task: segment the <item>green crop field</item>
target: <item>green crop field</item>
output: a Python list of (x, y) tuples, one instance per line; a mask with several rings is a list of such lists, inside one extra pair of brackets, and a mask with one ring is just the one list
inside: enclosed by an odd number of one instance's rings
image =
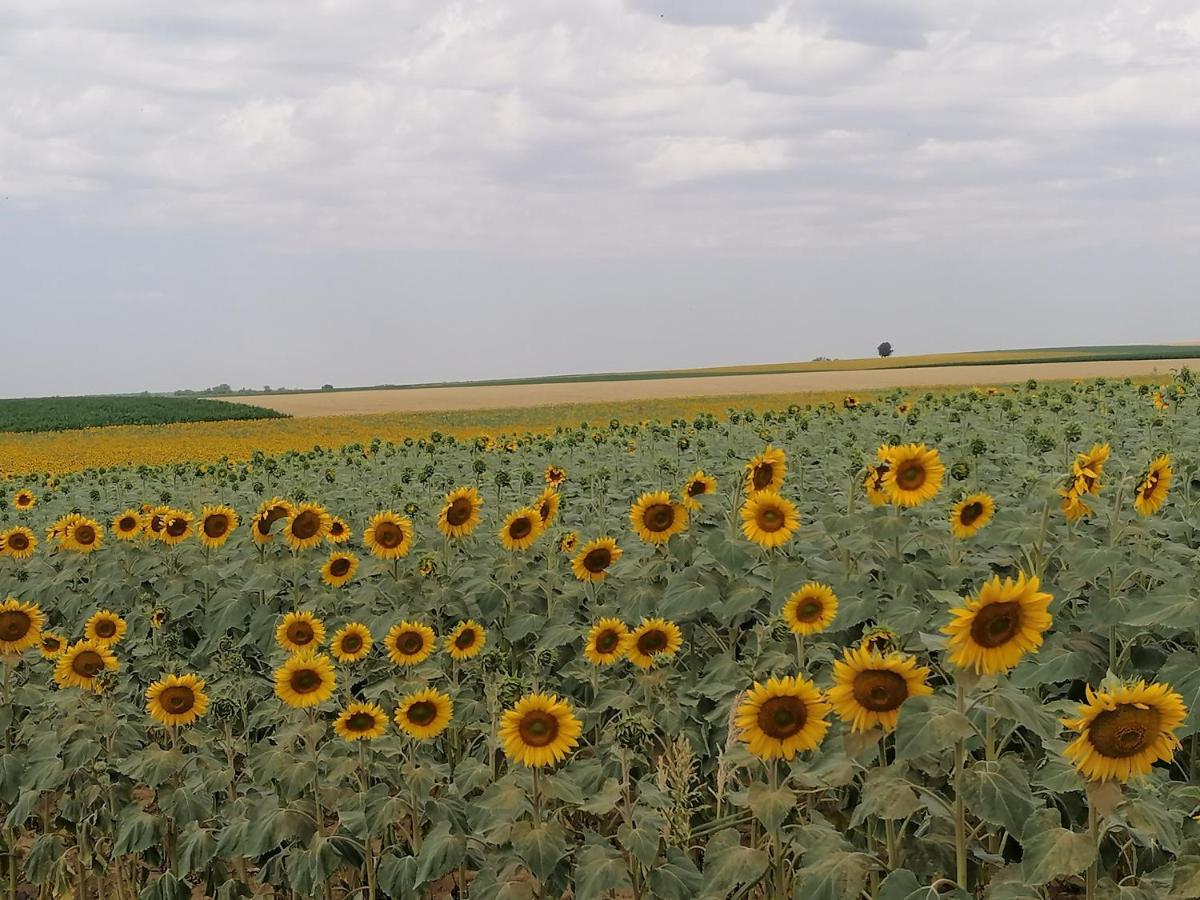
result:
[(277, 418), (284, 415), (276, 411), (248, 405), (201, 398), (182, 398), (151, 395), (98, 395), (93, 396), (36, 398), (0, 400), (0, 432), (40, 432), (115, 425), (144, 425), (189, 422)]

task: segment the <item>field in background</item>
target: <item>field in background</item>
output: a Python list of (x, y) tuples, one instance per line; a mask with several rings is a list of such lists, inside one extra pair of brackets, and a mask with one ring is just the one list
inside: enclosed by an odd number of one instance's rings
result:
[(218, 400), (150, 395), (101, 395), (0, 400), (0, 432), (50, 432), (68, 429), (116, 425), (146, 425), (201, 421), (239, 420), (277, 418), (284, 414), (277, 411), (243, 403), (236, 404)]

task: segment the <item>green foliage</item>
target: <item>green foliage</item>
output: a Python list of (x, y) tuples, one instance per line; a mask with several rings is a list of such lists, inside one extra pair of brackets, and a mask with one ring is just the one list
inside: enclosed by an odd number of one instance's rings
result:
[(281, 412), (251, 405), (218, 400), (147, 395), (128, 396), (124, 395), (100, 396), (60, 397), (0, 400), (0, 432), (30, 432), (53, 431), (116, 425), (152, 425), (186, 422), (265, 419), (285, 417)]

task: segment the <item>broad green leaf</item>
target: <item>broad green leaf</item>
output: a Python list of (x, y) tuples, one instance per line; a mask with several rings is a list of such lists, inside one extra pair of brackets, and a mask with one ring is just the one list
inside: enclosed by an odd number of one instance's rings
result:
[(822, 855), (810, 863), (811, 854), (805, 854), (804, 862), (808, 864), (795, 872), (795, 900), (856, 900), (862, 893), (869, 873), (876, 865), (871, 856), (865, 853), (844, 851), (833, 851)]
[(740, 833), (734, 829), (728, 828), (717, 832), (709, 838), (705, 852), (703, 874), (706, 897), (725, 897), (733, 895), (738, 887), (754, 884), (768, 868), (769, 857), (766, 851), (753, 847), (742, 846)]
[(673, 847), (667, 847), (666, 860), (659, 864), (650, 872), (649, 879), (652, 896), (659, 900), (693, 900), (698, 894), (702, 885), (702, 876), (688, 855)]
[(415, 900), (420, 896), (417, 859), (412, 856), (400, 856), (389, 852), (379, 863), (377, 871), (378, 886), (386, 895), (397, 900)]
[(34, 838), (29, 848), (24, 865), (24, 870), (29, 881), (34, 884), (41, 884), (50, 879), (55, 872), (66, 864), (63, 839), (58, 834), (41, 834)]
[(135, 807), (123, 813), (117, 825), (114, 852), (119, 855), (131, 853), (139, 853), (159, 842), (159, 818), (146, 813)]
[(922, 804), (915, 791), (902, 777), (903, 769), (897, 766), (872, 769), (863, 783), (861, 800), (855, 807), (851, 820), (851, 828), (856, 827), (870, 817), (886, 819), (904, 819), (920, 808)]
[(542, 881), (546, 881), (567, 853), (565, 833), (561, 825), (551, 822), (529, 825), (524, 825), (514, 830), (512, 841), (514, 849), (537, 878)]
[(977, 760), (964, 771), (963, 791), (967, 808), (970, 812), (992, 824), (1001, 826), (1019, 839), (1035, 809), (1035, 805), (1027, 777), (1016, 757), (1008, 754), (995, 761)]
[(1063, 828), (1059, 825), (1059, 815), (1056, 810), (1046, 809), (1035, 814), (1025, 828), (1022, 840), (1024, 851), (1022, 865), (1024, 880), (1030, 884), (1043, 884), (1056, 877), (1075, 875), (1085, 870), (1096, 857), (1096, 847), (1087, 833), (1074, 832)]
[(180, 831), (178, 839), (178, 858), (180, 867), (183, 872), (190, 872), (203, 869), (215, 857), (217, 850), (217, 842), (212, 831), (200, 827), (197, 823), (192, 822)]
[(795, 805), (795, 795), (792, 790), (782, 785), (773, 790), (766, 784), (756, 783), (749, 786), (747, 797), (749, 809), (768, 831), (773, 831), (784, 822)]
[(615, 895), (620, 896), (633, 889), (624, 860), (618, 852), (607, 846), (591, 843), (581, 848), (576, 855), (575, 866), (575, 900), (598, 900)]
[(895, 732), (896, 760), (910, 760), (920, 756), (949, 751), (957, 741), (973, 733), (972, 726), (968, 720), (945, 702), (939, 702), (929, 697), (918, 697), (907, 701)]
[(617, 837), (621, 846), (632, 854), (645, 867), (649, 869), (659, 857), (660, 843), (660, 831), (635, 820), (633, 827), (622, 824), (617, 828)]
[(907, 869), (899, 869), (889, 874), (880, 885), (877, 900), (968, 900), (966, 893), (958, 887), (946, 888), (941, 886), (935, 887), (931, 884), (922, 884), (913, 872)]
[(450, 826), (447, 822), (440, 822), (422, 839), (420, 851), (417, 855), (418, 864), (417, 879), (422, 884), (434, 881), (452, 870), (463, 861), (466, 851), (466, 839), (461, 835), (452, 833)]

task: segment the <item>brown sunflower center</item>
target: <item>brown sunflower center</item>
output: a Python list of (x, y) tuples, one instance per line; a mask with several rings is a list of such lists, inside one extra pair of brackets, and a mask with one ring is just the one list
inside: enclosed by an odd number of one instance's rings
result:
[(165, 528), (166, 533), (172, 537), (183, 537), (187, 532), (188, 528), (188, 524), (187, 520), (181, 517), (175, 517), (168, 521)]
[(899, 708), (908, 697), (907, 683), (903, 677), (895, 672), (884, 670), (868, 670), (857, 674), (854, 679), (853, 686), (854, 697), (860, 705), (874, 712), (888, 712)]
[(174, 715), (179, 715), (187, 712), (193, 708), (196, 699), (193, 690), (189, 687), (181, 685), (177, 685), (166, 688), (159, 696), (159, 702), (163, 709)]
[(800, 622), (811, 623), (818, 621), (821, 617), (824, 611), (824, 604), (819, 598), (811, 597), (802, 600), (797, 606), (796, 611), (796, 617)]
[(409, 707), (406, 713), (407, 718), (412, 722), (421, 726), (427, 725), (435, 719), (437, 714), (437, 705), (431, 701), (423, 700), (414, 703)]
[(56, 652), (62, 647), (62, 642), (57, 638), (48, 636), (43, 638), (42, 643), (42, 647), (48, 652)]
[(101, 672), (104, 667), (103, 657), (97, 652), (89, 649), (79, 652), (72, 661), (71, 667), (74, 673), (89, 679), (93, 678)]
[(340, 537), (345, 533), (346, 527), (341, 521), (334, 521), (330, 527), (329, 534), (333, 537)]
[(673, 506), (669, 504), (657, 503), (646, 508), (643, 518), (645, 528), (649, 531), (655, 533), (661, 533), (670, 529), (674, 523), (675, 513)]
[(760, 490), (764, 489), (774, 482), (774, 464), (767, 462), (760, 462), (752, 469), (752, 485), (755, 490)]
[(895, 479), (902, 489), (910, 491), (916, 490), (922, 486), (926, 480), (927, 474), (925, 466), (918, 460), (906, 460), (897, 467)]
[(96, 622), (93, 629), (96, 636), (105, 639), (110, 638), (116, 635), (118, 628), (117, 624), (113, 619), (105, 618)]
[(770, 533), (780, 530), (786, 525), (786, 518), (782, 510), (775, 506), (764, 506), (757, 511), (756, 518), (756, 524), (762, 531)]
[(32, 627), (32, 619), (26, 612), (19, 610), (7, 610), (0, 613), (0, 640), (14, 642), (22, 639), (28, 634)]
[(693, 497), (707, 493), (707, 486), (706, 482), (700, 479), (696, 479), (689, 483), (687, 487), (687, 491), (688, 496)]
[(24, 507), (29, 506), (32, 502), (32, 496), (25, 494), (19, 494), (16, 499), (16, 505), (19, 507)]
[(316, 691), (323, 685), (323, 679), (319, 671), (309, 668), (302, 668), (294, 671), (290, 678), (290, 687), (296, 694), (308, 694)]
[(668, 645), (668, 635), (663, 629), (653, 628), (638, 636), (636, 644), (637, 648), (643, 655), (652, 656), (664, 651)]
[(1092, 722), (1089, 731), (1090, 742), (1102, 756), (1113, 758), (1126, 758), (1144, 751), (1154, 742), (1161, 730), (1161, 716), (1155, 708), (1142, 708), (1129, 704), (1121, 704), (1116, 709), (1103, 711)]
[(127, 533), (135, 531), (137, 527), (137, 519), (132, 516), (123, 516), (118, 522), (118, 530), (123, 533)]
[(206, 536), (210, 538), (218, 538), (222, 537), (229, 531), (230, 521), (228, 516), (223, 513), (217, 513), (209, 516), (204, 519), (203, 526), (203, 531)]
[(519, 732), (524, 743), (529, 746), (538, 747), (547, 746), (557, 738), (559, 731), (559, 722), (555, 716), (542, 710), (535, 710), (525, 714), (519, 723)]
[(969, 630), (975, 643), (985, 648), (994, 648), (1005, 644), (1020, 632), (1022, 619), (1020, 605), (1016, 600), (985, 605), (978, 610)]
[(552, 511), (552, 501), (548, 500), (544, 500), (540, 505), (538, 509), (540, 517), (544, 523), (550, 518)]
[(321, 525), (320, 517), (314, 512), (310, 510), (304, 510), (293, 518), (290, 529), (293, 536), (300, 540), (309, 540), (319, 533)]
[(395, 549), (402, 544), (404, 537), (402, 529), (395, 522), (385, 521), (378, 524), (375, 529), (374, 536), (375, 542), (386, 549)]
[(960, 512), (960, 521), (962, 525), (969, 527), (981, 517), (984, 511), (983, 504), (977, 501), (975, 501), (964, 506)]
[(595, 647), (600, 653), (607, 654), (615, 652), (618, 648), (621, 642), (621, 634), (614, 629), (606, 629), (597, 635), (595, 642)]
[(345, 723), (345, 727), (350, 731), (356, 733), (362, 733), (370, 731), (376, 727), (376, 719), (373, 713), (367, 712), (355, 712), (348, 717)]
[(801, 698), (794, 696), (779, 696), (769, 698), (760, 707), (757, 720), (760, 729), (771, 738), (783, 740), (793, 736), (803, 729), (809, 716), (807, 706)]
[(395, 644), (396, 648), (404, 655), (415, 655), (421, 652), (426, 644), (423, 637), (420, 633), (413, 631), (408, 631), (398, 635)]
[(533, 524), (529, 517), (523, 516), (513, 521), (510, 525), (508, 531), (510, 537), (515, 540), (520, 540), (529, 536), (533, 530)]
[(82, 524), (75, 527), (73, 531), (73, 537), (76, 543), (85, 546), (89, 546), (96, 542), (96, 534), (95, 529), (91, 526), (86, 524)]
[(448, 524), (454, 527), (460, 527), (469, 520), (473, 511), (474, 507), (473, 503), (467, 498), (458, 498), (451, 503), (446, 512), (446, 520)]
[(350, 570), (351, 562), (349, 558), (345, 557), (338, 557), (331, 561), (329, 567), (330, 574), (335, 577), (342, 577), (348, 574)]
[(1142, 495), (1144, 499), (1148, 500), (1152, 498), (1156, 490), (1159, 478), (1156, 473), (1151, 473), (1147, 478), (1142, 487)]
[(455, 638), (454, 642), (456, 649), (465, 650), (475, 645), (477, 639), (477, 635), (474, 628), (463, 628)]
[(28, 549), (29, 545), (29, 540), (28, 536), (21, 532), (14, 532), (7, 540), (7, 546), (12, 550), (22, 552)]
[(286, 630), (286, 635), (289, 641), (294, 645), (303, 646), (312, 642), (315, 637), (315, 632), (312, 626), (306, 621), (300, 620), (291, 623)]
[(341, 649), (343, 653), (350, 654), (356, 653), (363, 647), (364, 643), (362, 636), (356, 633), (350, 633), (343, 636), (341, 640)]
[(594, 574), (604, 572), (611, 563), (612, 557), (611, 551), (607, 548), (594, 548), (585, 555), (582, 563), (584, 568), (588, 571)]
[(149, 524), (149, 528), (153, 533), (157, 533), (163, 530), (164, 525), (163, 516), (156, 514), (151, 517)]

